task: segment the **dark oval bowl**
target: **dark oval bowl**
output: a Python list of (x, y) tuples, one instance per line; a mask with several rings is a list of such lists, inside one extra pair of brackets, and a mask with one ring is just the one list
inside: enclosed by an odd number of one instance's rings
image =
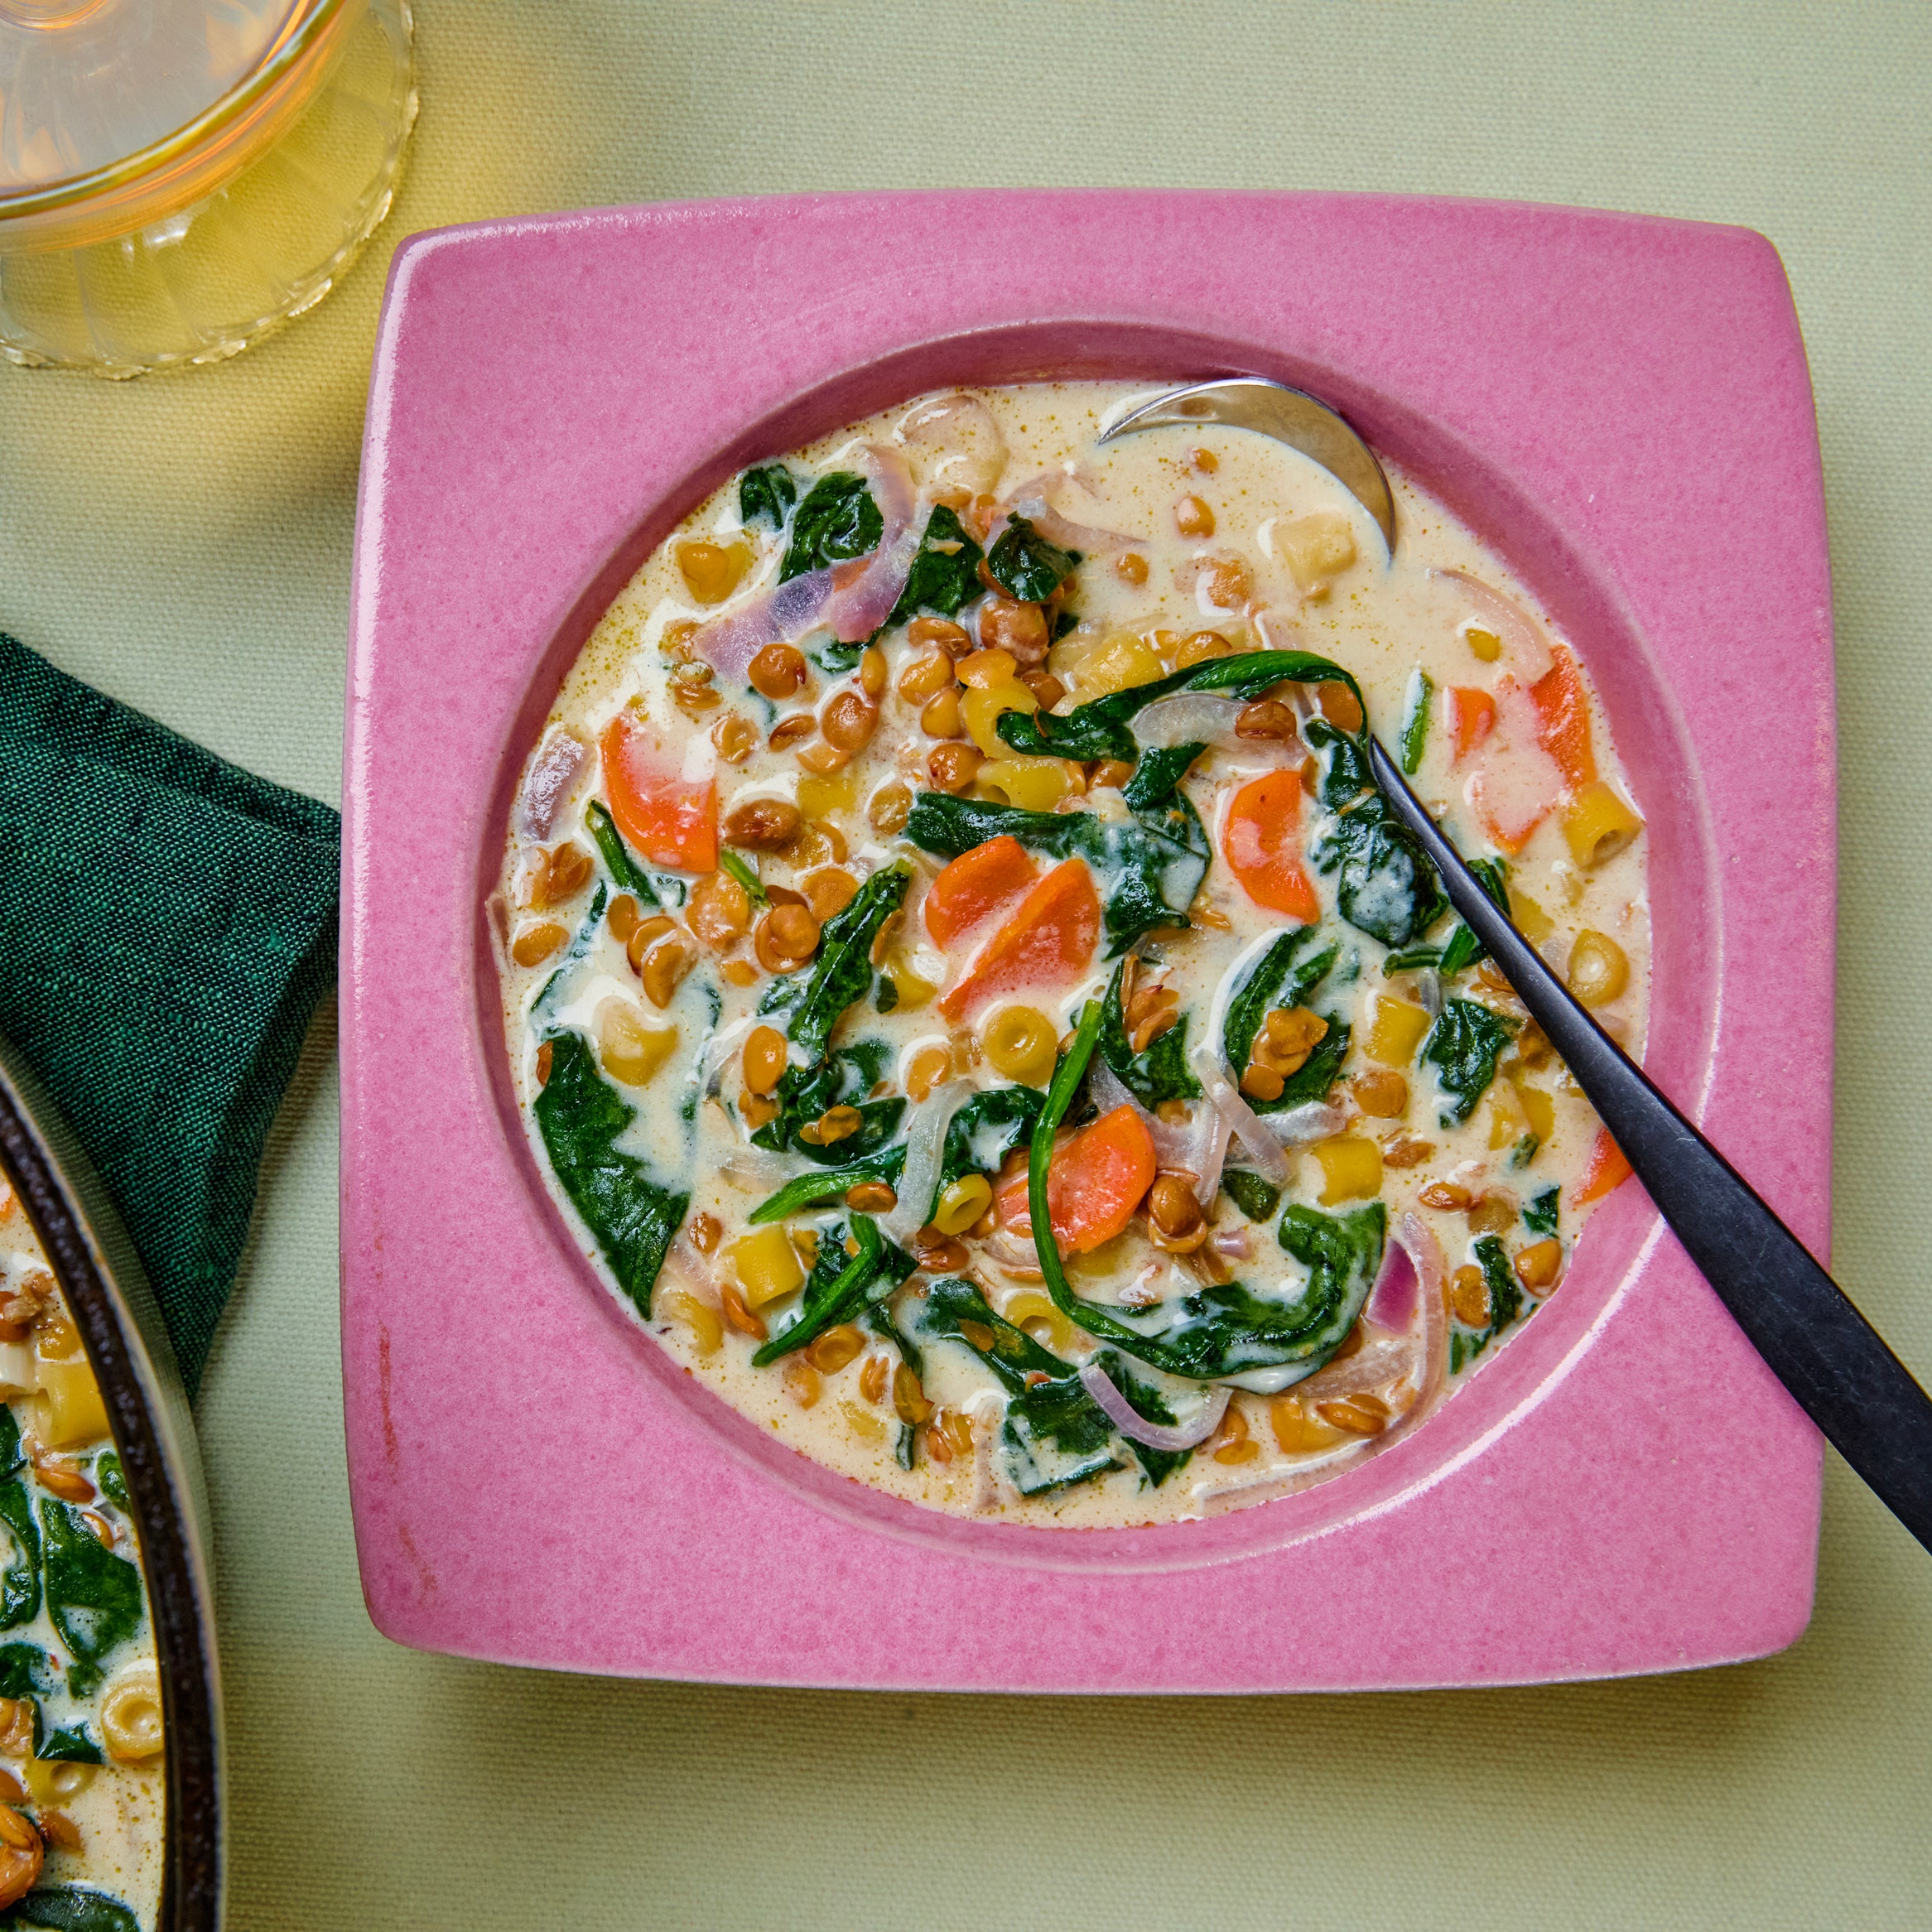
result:
[(166, 1733), (163, 1872), (157, 1924), (162, 1932), (212, 1932), (221, 1925), (224, 1875), (223, 1740), (206, 1501), (191, 1414), (158, 1308), (128, 1236), (85, 1156), (17, 1051), (0, 1038), (0, 1168), (20, 1198), (70, 1307), (104, 1400), (140, 1542), (163, 1701)]

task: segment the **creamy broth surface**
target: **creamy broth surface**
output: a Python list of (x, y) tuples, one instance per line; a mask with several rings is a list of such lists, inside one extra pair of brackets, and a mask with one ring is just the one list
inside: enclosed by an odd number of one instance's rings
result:
[[(1398, 472), (1395, 552), (1333, 476), (1269, 438), (1210, 425), (1095, 439), (1155, 384), (1061, 383), (919, 397), (778, 458), (793, 503), (735, 477), (687, 517), (617, 597), (583, 648), (527, 764), (493, 906), (513, 1078), (540, 1171), (610, 1293), (689, 1373), (803, 1456), (916, 1504), (1067, 1529), (1152, 1524), (1265, 1500), (1347, 1472), (1415, 1427), (1558, 1291), (1584, 1220), (1622, 1172), (1586, 1101), (1447, 909), (1409, 933), (1430, 887), (1355, 821), (1377, 802), (1349, 784), (1356, 699), (1466, 855), (1496, 861), (1514, 918), (1633, 1053), (1643, 1043), (1650, 957), (1644, 839), (1603, 715), (1572, 651), (1502, 560)], [(1001, 709), (1076, 720), (1093, 700), (1269, 651), (1312, 653), (1337, 668), (1252, 688), (1177, 691), (1128, 719), (1130, 759), (1024, 753), (1000, 735)], [(1103, 1030), (1055, 1139), (1048, 1197), (1073, 1309), (1056, 1303), (1026, 1217), (1024, 1163), (1050, 1077), (1096, 1002)], [(864, 600), (924, 532), (913, 586), (937, 586), (938, 604), (865, 614)], [(844, 1193), (753, 1220), (781, 1189), (861, 1168)], [(1211, 735), (1164, 800), (1150, 777), (1173, 733)], [(869, 1267), (807, 1346), (779, 1352), (787, 1329)], [(1118, 846), (1068, 846), (1051, 824), (1081, 815), (1122, 831)], [(841, 952), (842, 928), (900, 889), (903, 899)], [(931, 1181), (932, 1220), (898, 1202), (908, 1175)], [(1135, 891), (1170, 896), (1168, 920), (1135, 919)], [(956, 561), (985, 556), (963, 603)], [(971, 1134), (935, 1133), (963, 1103)]]

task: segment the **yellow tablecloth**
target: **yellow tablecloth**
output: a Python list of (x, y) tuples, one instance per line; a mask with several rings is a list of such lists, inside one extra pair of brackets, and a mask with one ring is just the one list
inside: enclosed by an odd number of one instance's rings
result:
[[(1056, 0), (957, 6), (422, 2), (418, 19), (422, 113), (402, 191), (371, 253), (317, 312), (229, 367), (127, 385), (0, 370), (0, 623), (70, 669), (278, 781), (337, 799), (349, 547), (364, 385), (387, 254), (412, 229), (553, 206), (795, 189), (1058, 183), (1381, 189), (1578, 202), (1751, 224), (1783, 250), (1814, 361), (1833, 532), (1843, 735), (1837, 1271), (1920, 1372), (1932, 1375), (1932, 1310), (1925, 1256), (1932, 924), (1922, 831), (1932, 804), (1932, 10), (1920, 4), (1502, 5), (1393, 0), (1120, 6)], [(217, 1527), (232, 1774), (232, 1924), (243, 1929), (950, 1925), (1921, 1926), (1932, 1922), (1932, 1563), (1835, 1460), (1828, 1469), (1820, 1592), (1810, 1633), (1778, 1660), (1689, 1677), (1544, 1690), (1212, 1703), (779, 1694), (557, 1679), (409, 1654), (375, 1635), (359, 1599), (345, 1492), (337, 1365), (334, 1022), (325, 1015), (272, 1144), (258, 1227), (200, 1407)], [(566, 1506), (594, 1443), (552, 1445)], [(1747, 504), (1718, 503), (1686, 544), (1717, 546)], [(1778, 692), (1762, 692), (1765, 755), (1781, 755)]]

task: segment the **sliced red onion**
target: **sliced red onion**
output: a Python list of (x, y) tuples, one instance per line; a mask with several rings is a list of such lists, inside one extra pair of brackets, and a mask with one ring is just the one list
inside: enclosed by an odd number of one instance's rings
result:
[(908, 1243), (927, 1221), (942, 1172), (945, 1141), (954, 1115), (974, 1091), (971, 1082), (962, 1078), (947, 1082), (915, 1105), (908, 1125), (906, 1159), (899, 1184), (896, 1206), (879, 1221), (881, 1231), (901, 1245)]
[(833, 593), (833, 570), (826, 568), (803, 574), (762, 594), (741, 609), (701, 626), (691, 640), (691, 648), (727, 682), (741, 685), (747, 682), (749, 664), (759, 651), (771, 643), (794, 640), (813, 627)]
[(1079, 1380), (1096, 1404), (1104, 1411), (1124, 1436), (1149, 1448), (1169, 1453), (1192, 1448), (1212, 1435), (1220, 1424), (1232, 1391), (1219, 1385), (1206, 1390), (1207, 1402), (1200, 1414), (1189, 1422), (1173, 1425), (1159, 1425), (1141, 1418), (1096, 1362), (1090, 1361), (1079, 1369)]
[(1064, 471), (1048, 471), (1019, 485), (1008, 499), (1007, 515), (1022, 515), (1051, 542), (1088, 555), (1110, 555), (1129, 547), (1137, 540), (1125, 533), (1075, 523), (1053, 509), (1047, 499), (1047, 492), (1069, 479)]
[(1217, 1110), (1206, 1101), (1192, 1107), (1185, 1125), (1168, 1122), (1144, 1106), (1113, 1072), (1102, 1056), (1096, 1054), (1090, 1064), (1087, 1085), (1090, 1096), (1103, 1115), (1123, 1106), (1130, 1106), (1147, 1128), (1159, 1169), (1196, 1177), (1196, 1197), (1204, 1208), (1211, 1205), (1218, 1187), (1229, 1132)]
[(1417, 971), (1413, 976), (1418, 1004), (1433, 1019), (1440, 1015), (1443, 1002), (1440, 976), (1433, 967), (1424, 967)]
[(1277, 1140), (1226, 1078), (1217, 1051), (1204, 1041), (1195, 1047), (1188, 1056), (1191, 1067), (1203, 1083), (1216, 1109), (1227, 1122), (1232, 1136), (1240, 1139), (1257, 1170), (1270, 1181), (1284, 1185), (1289, 1178), (1289, 1166)]
[(1433, 1231), (1412, 1211), (1404, 1214), (1398, 1223), (1397, 1236), (1407, 1250), (1417, 1273), (1424, 1357), (1416, 1401), (1409, 1414), (1417, 1416), (1425, 1412), (1439, 1392), (1447, 1377), (1448, 1351), (1448, 1323), (1444, 1288), (1446, 1265), (1440, 1245)]
[(1407, 1332), (1413, 1322), (1419, 1279), (1414, 1260), (1400, 1240), (1390, 1240), (1385, 1245), (1381, 1267), (1363, 1313), (1366, 1322), (1394, 1335)]
[[(881, 511), (884, 524), (880, 542), (863, 569), (848, 583), (836, 583), (823, 614), (840, 642), (856, 642), (870, 637), (886, 622), (903, 590), (923, 537), (916, 519), (917, 498), (904, 455), (882, 445), (866, 447), (864, 461), (874, 499)], [(852, 566), (835, 571), (835, 579)]]
[(547, 730), (527, 771), (518, 799), (518, 812), (520, 825), (526, 836), (542, 840), (550, 836), (558, 809), (581, 774), (587, 755), (585, 746), (573, 733), (559, 725)]
[(1235, 728), (1244, 706), (1237, 701), (1198, 692), (1179, 691), (1154, 701), (1135, 716), (1130, 726), (1135, 737), (1144, 747), (1165, 748), (1195, 742), (1233, 749), (1255, 750), (1262, 749), (1260, 741), (1241, 739)]
[(1467, 572), (1454, 569), (1434, 569), (1430, 575), (1454, 581), (1462, 587), (1470, 601), (1487, 620), (1514, 655), (1518, 675), (1532, 682), (1549, 669), (1553, 660), (1549, 643), (1539, 624), (1518, 604)]

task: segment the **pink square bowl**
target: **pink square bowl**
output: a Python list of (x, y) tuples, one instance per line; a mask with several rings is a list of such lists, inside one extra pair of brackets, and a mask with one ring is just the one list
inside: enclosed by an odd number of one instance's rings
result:
[(1804, 350), (1780, 259), (1762, 237), (1737, 229), (1534, 206), (1324, 195), (1053, 191), (779, 199), (595, 211), (417, 235), (395, 256), (372, 378), (354, 564), (345, 786), (341, 1209), (346, 1434), (362, 1583), (375, 1624), (401, 1643), (523, 1665), (669, 1678), (853, 1687), (1214, 1693), (1486, 1684), (1602, 1676), (1719, 1663), (1788, 1645), (1809, 1616), (1819, 1505), (1820, 1442), (1631, 1184), (1592, 1221), (1561, 1294), (1424, 1429), (1356, 1473), (1294, 1498), (1200, 1522), (1121, 1534), (1067, 1533), (942, 1518), (859, 1487), (783, 1449), (677, 1371), (598, 1285), (548, 1200), (514, 1117), (484, 919), (516, 771), (574, 653), (609, 599), (682, 513), (738, 467), (930, 386), (1054, 376), (1273, 376), (1320, 394), (1510, 557), (1587, 656), (1650, 827), (1656, 961), (1650, 1071), (1819, 1254), (1828, 1237), (1834, 859), (1833, 711), (1828, 564), (1818, 449)]

